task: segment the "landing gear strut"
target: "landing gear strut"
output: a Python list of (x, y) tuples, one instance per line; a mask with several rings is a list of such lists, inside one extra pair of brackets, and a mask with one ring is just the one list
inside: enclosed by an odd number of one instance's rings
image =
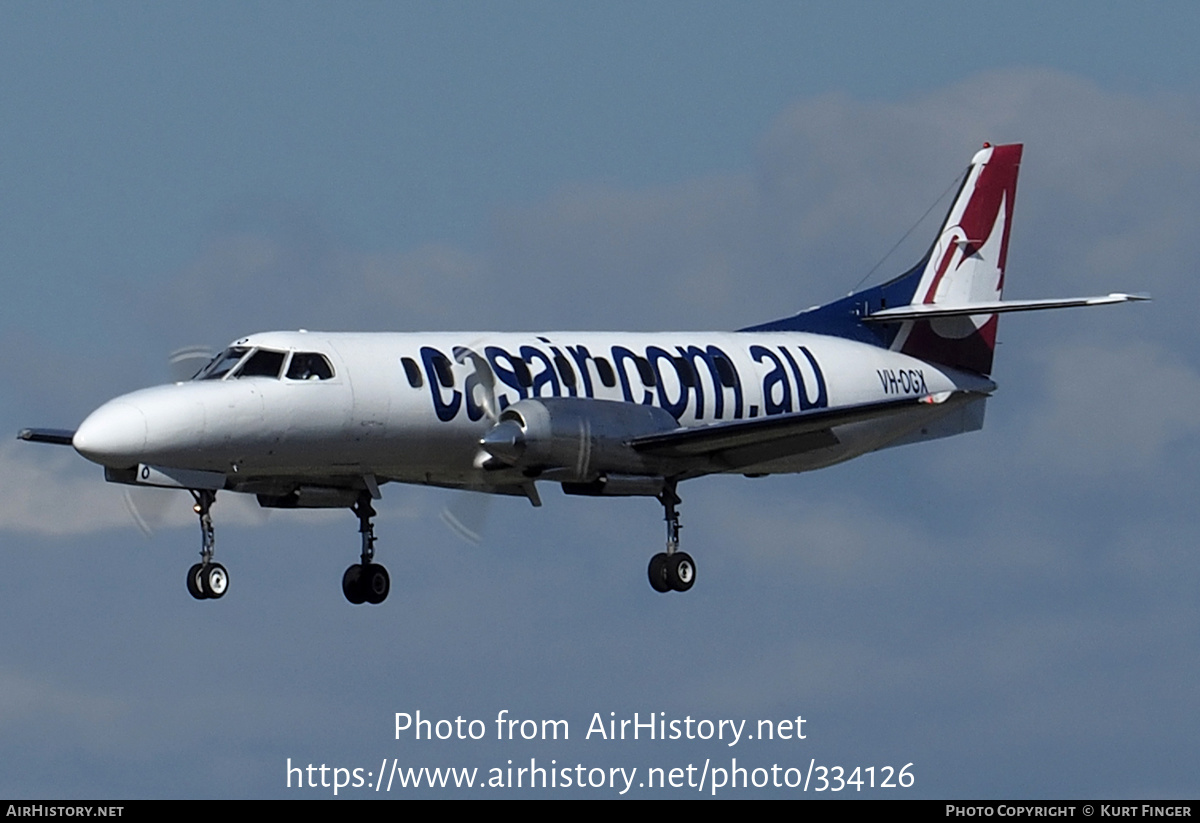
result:
[(657, 497), (664, 507), (664, 518), (667, 524), (667, 544), (665, 553), (658, 553), (651, 558), (648, 570), (650, 584), (654, 590), (663, 593), (674, 590), (681, 592), (689, 590), (695, 582), (695, 562), (688, 554), (679, 550), (679, 532), (681, 528), (676, 507), (682, 502), (676, 493), (676, 482), (671, 480)]
[(194, 510), (199, 516), (202, 538), (201, 561), (190, 568), (187, 575), (187, 587), (190, 594), (197, 599), (218, 599), (224, 595), (228, 588), (229, 576), (222, 564), (213, 562), (215, 547), (215, 535), (210, 510), (215, 500), (215, 490), (189, 490), (195, 500)]
[(378, 604), (385, 600), (390, 590), (390, 580), (386, 567), (373, 562), (375, 537), (371, 518), (377, 514), (371, 505), (371, 496), (364, 491), (351, 509), (359, 519), (362, 539), (361, 562), (348, 567), (343, 576), (342, 586), (344, 595), (349, 602), (356, 605), (366, 602)]

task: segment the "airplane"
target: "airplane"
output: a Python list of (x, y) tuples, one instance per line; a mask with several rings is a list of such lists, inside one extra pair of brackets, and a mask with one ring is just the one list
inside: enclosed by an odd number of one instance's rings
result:
[(187, 590), (197, 599), (219, 599), (228, 591), (229, 573), (214, 559), (215, 539), (211, 510), (219, 491), (253, 494), (264, 508), (349, 508), (359, 520), (361, 557), (343, 573), (343, 594), (353, 604), (384, 602), (390, 590), (389, 572), (375, 560), (374, 507), (385, 483), (396, 482), (519, 496), (540, 507), (539, 483), (557, 483), (568, 495), (653, 497), (662, 505), (667, 526), (666, 548), (649, 560), (648, 579), (655, 592), (688, 591), (696, 581), (696, 561), (680, 548), (679, 483), (716, 472), (759, 476), (817, 470), (876, 450), (979, 430), (994, 384), (991, 375), (999, 314), (1150, 299), (1146, 295), (1121, 293), (1070, 299), (1002, 300), (1002, 292), (1022, 145), (985, 145), (973, 158), (929, 251), (911, 269), (884, 283), (781, 319), (731, 332), (362, 333), (266, 332), (237, 339), (188, 380), (122, 395), (98, 407), (74, 430), (24, 428), (18, 439), (73, 446), (81, 456), (103, 466), (107, 482), (189, 490), (201, 525), (201, 558), (187, 573)]

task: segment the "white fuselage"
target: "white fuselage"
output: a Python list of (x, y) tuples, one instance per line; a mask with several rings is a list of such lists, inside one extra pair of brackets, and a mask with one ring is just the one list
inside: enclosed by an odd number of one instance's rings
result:
[[(858, 342), (821, 335), (780, 332), (583, 333), (353, 333), (273, 332), (252, 335), (233, 344), (249, 351), (282, 352), (285, 364), (275, 376), (224, 376), (150, 388), (116, 398), (100, 407), (81, 424), (73, 442), (88, 459), (119, 470), (144, 464), (227, 474), (229, 489), (261, 492), (273, 483), (370, 475), (385, 480), (483, 489), (509, 478), (480, 467), (480, 439), (495, 423), (495, 413), (524, 398), (577, 397), (657, 406), (688, 427), (963, 390), (986, 393), (995, 387), (989, 380)], [(951, 411), (952, 403), (838, 428), (836, 445), (738, 470), (745, 473), (792, 472), (817, 468), (904, 440), (921, 439), (919, 430)], [(330, 376), (289, 378), (287, 364), (302, 353), (322, 355), (333, 369)]]

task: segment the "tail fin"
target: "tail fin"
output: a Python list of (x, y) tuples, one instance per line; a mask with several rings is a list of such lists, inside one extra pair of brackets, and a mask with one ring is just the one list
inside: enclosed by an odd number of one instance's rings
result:
[[(1007, 253), (1022, 145), (986, 147), (975, 155), (963, 186), (922, 269), (910, 304), (954, 307), (1001, 301)], [(996, 337), (997, 315), (993, 314), (948, 316), (927, 320), (905, 320), (890, 347), (919, 358), (984, 374), (991, 373)]]
[[(946, 315), (954, 307), (1000, 302), (1022, 145), (1018, 145), (986, 146), (976, 154), (932, 248), (914, 268), (887, 283), (794, 316), (745, 330), (784, 330), (807, 331), (857, 339), (910, 354), (926, 360), (983, 374), (991, 373), (997, 326), (996, 313)], [(900, 318), (878, 317), (875, 323), (866, 319), (890, 308), (925, 306), (931, 319)], [(931, 317), (944, 308), (943, 316)]]

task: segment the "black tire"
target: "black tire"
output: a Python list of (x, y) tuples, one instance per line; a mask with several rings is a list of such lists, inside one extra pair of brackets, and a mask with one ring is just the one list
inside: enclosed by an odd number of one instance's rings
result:
[(649, 583), (656, 592), (665, 593), (672, 589), (667, 577), (667, 564), (668, 556), (664, 553), (658, 553), (651, 558), (648, 569)]
[(366, 601), (372, 604), (380, 604), (386, 599), (390, 590), (390, 578), (385, 567), (379, 564), (372, 563), (364, 566), (359, 583)]
[(687, 553), (677, 552), (668, 557), (666, 565), (667, 581), (672, 589), (681, 592), (688, 591), (695, 582), (696, 570), (695, 563)]
[(362, 565), (354, 564), (347, 568), (343, 576), (342, 585), (344, 595), (351, 604), (359, 605), (365, 602), (365, 592), (362, 579)]
[(200, 576), (203, 566), (200, 562), (192, 566), (188, 571), (187, 576), (187, 590), (195, 599), (200, 600), (207, 599), (207, 595), (204, 592), (201, 583)]
[(219, 599), (228, 591), (229, 577), (225, 568), (219, 562), (203, 566), (199, 575), (201, 588), (206, 597), (213, 599)]

